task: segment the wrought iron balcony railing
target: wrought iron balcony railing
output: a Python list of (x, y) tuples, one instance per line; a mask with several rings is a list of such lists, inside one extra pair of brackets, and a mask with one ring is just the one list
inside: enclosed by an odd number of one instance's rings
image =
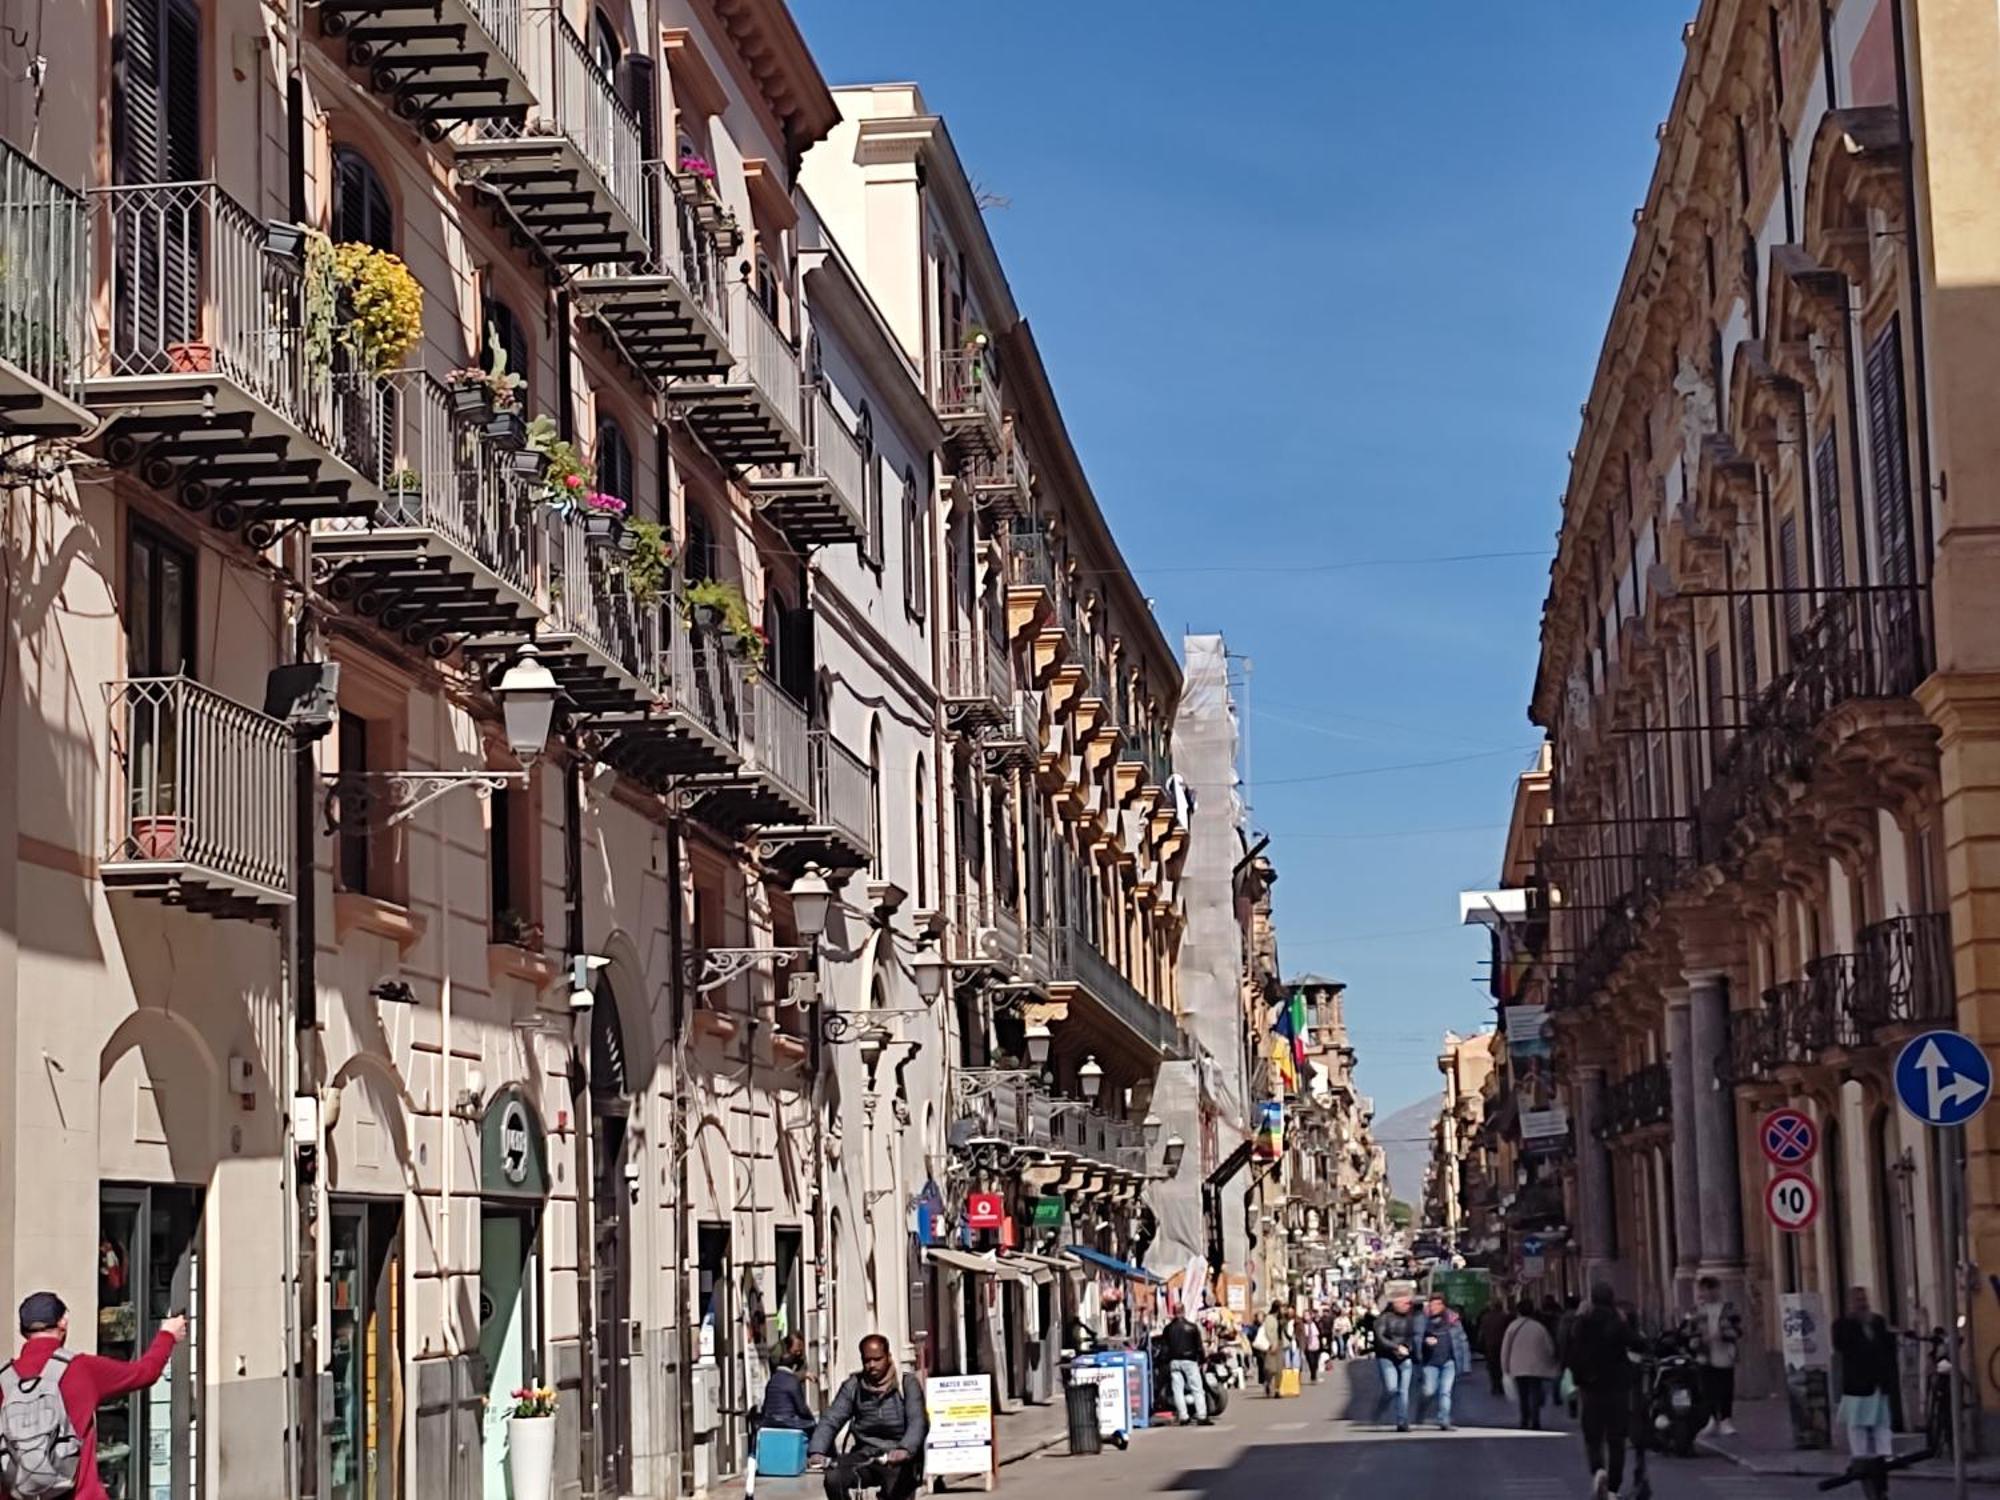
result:
[[(542, 629), (545, 636), (572, 637), (584, 644), (632, 685), (651, 696), (663, 651), (667, 609), (664, 595), (642, 601), (634, 597), (626, 564), (614, 549), (592, 543), (580, 520), (553, 512), (544, 519), (548, 612)], [(574, 699), (579, 688), (571, 683), (569, 691)]]
[(1025, 526), (1017, 525), (1006, 534), (1007, 578), (1010, 586), (1025, 588), (1039, 588), (1056, 593), (1059, 579), (1059, 571), (1053, 549), (1047, 536), (1040, 526), (1031, 524)]
[(723, 463), (738, 468), (780, 469), (804, 464), (810, 457), (802, 371), (798, 351), (749, 283), (739, 280), (729, 285), (727, 324), (730, 359), (728, 372), (719, 383), (681, 382), (671, 392), (697, 436)]
[(1125, 1028), (1139, 1041), (1163, 1053), (1173, 1054), (1182, 1042), (1174, 1017), (1151, 1001), (1108, 959), (1088, 935), (1075, 926), (1059, 926), (1053, 932), (1054, 981), (1072, 983), (1088, 993), (1109, 1018)]
[(1027, 949), (1023, 923), (1012, 903), (1001, 899), (990, 887), (980, 884), (952, 896), (948, 954), (953, 963), (990, 967), (1009, 973), (1019, 972)]
[(810, 731), (810, 745), (814, 803), (819, 822), (839, 834), (865, 865), (874, 853), (877, 835), (874, 808), (875, 786), (867, 764), (822, 728)]
[(1110, 1118), (1077, 1101), (1053, 1099), (1027, 1070), (967, 1069), (955, 1075), (956, 1103), (950, 1138), (958, 1149), (974, 1149), (989, 1143), (1034, 1150), (1066, 1151), (1093, 1163), (1143, 1177), (1147, 1167), (1143, 1127), (1132, 1122)]
[(316, 0), (320, 34), (329, 40), (344, 39), (345, 62), (366, 78), (371, 90), (386, 97), (393, 114), (412, 123), (428, 141), (443, 141), (454, 124), (517, 117), (532, 107), (523, 42), (522, 10), (518, 0)]
[(632, 258), (590, 263), (574, 285), (579, 307), (603, 322), (633, 362), (648, 375), (663, 381), (704, 380), (724, 374), (731, 364), (728, 258), (741, 243), (740, 231), (706, 179), (674, 170), (668, 161), (643, 162), (641, 185), (645, 234)]
[(1918, 913), (1891, 918), (1862, 929), (1857, 938), (1855, 989), (1857, 1014), (1872, 1029), (1956, 1024), (1957, 1006), (1949, 916), (1944, 913)]
[(962, 458), (993, 453), (1002, 441), (1004, 425), (998, 382), (985, 349), (978, 346), (940, 352), (936, 362), (935, 407), (946, 431), (947, 444)]
[(804, 808), (812, 806), (811, 752), (806, 711), (763, 672), (747, 673), (739, 666), (739, 696), (744, 708), (742, 725), (743, 773), (766, 779)]
[(0, 432), (31, 424), (34, 429), (67, 432), (80, 429), (84, 354), (89, 345), (88, 222), (86, 198), (57, 180), (6, 142), (0, 139)]
[(952, 630), (947, 639), (944, 699), (948, 713), (956, 723), (969, 721), (975, 728), (999, 723), (1008, 713), (1014, 695), (1013, 676), (1007, 647), (988, 630)]
[(229, 916), (266, 916), (292, 899), (293, 743), (285, 723), (236, 702), (185, 676), (124, 680), (108, 687), (110, 747), (107, 806), (109, 823), (100, 876), (108, 887), (131, 890), (194, 909)]

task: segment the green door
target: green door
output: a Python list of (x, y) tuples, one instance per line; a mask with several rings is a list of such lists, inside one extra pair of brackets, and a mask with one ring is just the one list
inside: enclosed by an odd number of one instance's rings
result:
[(489, 1207), (483, 1211), (481, 1229), (480, 1350), (488, 1378), (483, 1438), (483, 1500), (512, 1500), (507, 1461), (507, 1433), (514, 1389), (540, 1381), (535, 1315), (532, 1219), (520, 1212)]

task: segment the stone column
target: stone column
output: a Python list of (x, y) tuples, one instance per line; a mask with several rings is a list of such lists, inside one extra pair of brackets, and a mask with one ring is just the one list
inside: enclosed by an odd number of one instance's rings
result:
[(1696, 1199), (1700, 1228), (1699, 1272), (1729, 1281), (1741, 1279), (1743, 1264), (1742, 1216), (1733, 1089), (1721, 1081), (1717, 1066), (1729, 1046), (1728, 978), (1719, 970), (1689, 973), (1690, 1053), (1694, 1145), (1698, 1182)]
[(1595, 1062), (1582, 1064), (1577, 1071), (1576, 1114), (1573, 1125), (1577, 1157), (1580, 1219), (1579, 1234), (1582, 1277), (1586, 1293), (1597, 1281), (1612, 1281), (1616, 1262), (1614, 1252), (1614, 1205), (1610, 1152), (1597, 1133), (1603, 1116), (1606, 1082), (1604, 1065)]
[(1696, 1122), (1698, 1092), (1693, 1044), (1691, 999), (1685, 985), (1667, 989), (1665, 1020), (1671, 1088), (1671, 1162), (1674, 1251), (1674, 1306), (1684, 1311), (1692, 1307), (1701, 1253), (1701, 1213)]

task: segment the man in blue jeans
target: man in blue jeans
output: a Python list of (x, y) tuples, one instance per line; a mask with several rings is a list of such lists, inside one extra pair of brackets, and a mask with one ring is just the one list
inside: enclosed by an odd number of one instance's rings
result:
[(1419, 1342), (1421, 1362), (1421, 1398), (1440, 1430), (1452, 1430), (1452, 1399), (1457, 1378), (1471, 1370), (1470, 1343), (1460, 1316), (1450, 1309), (1443, 1295), (1434, 1293), (1428, 1301)]
[(1391, 1283), (1389, 1305), (1377, 1316), (1374, 1343), (1381, 1393), (1376, 1420), (1386, 1420), (1392, 1414), (1397, 1432), (1410, 1431), (1409, 1399), (1413, 1361), (1424, 1337), (1424, 1317), (1413, 1308), (1412, 1290), (1408, 1283)]

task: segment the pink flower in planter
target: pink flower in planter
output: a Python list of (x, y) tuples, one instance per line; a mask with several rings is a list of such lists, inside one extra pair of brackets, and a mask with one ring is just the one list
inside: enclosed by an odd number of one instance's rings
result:
[(595, 512), (612, 515), (623, 515), (628, 508), (626, 502), (617, 496), (602, 492), (592, 492), (585, 499), (584, 503), (587, 508)]
[(695, 152), (683, 152), (678, 163), (680, 171), (694, 175), (712, 184), (716, 179), (716, 170), (707, 159)]
[(563, 476), (562, 482), (565, 487), (573, 491), (585, 489), (585, 480), (583, 474), (572, 472)]

